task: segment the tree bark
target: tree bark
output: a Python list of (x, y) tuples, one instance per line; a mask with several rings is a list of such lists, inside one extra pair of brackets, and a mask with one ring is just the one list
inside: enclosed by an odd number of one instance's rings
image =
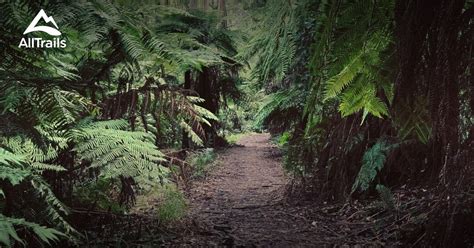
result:
[[(192, 88), (192, 75), (190, 70), (189, 70), (185, 72), (185, 76), (184, 89), (189, 90)], [(182, 136), (181, 145), (182, 149), (187, 149), (190, 147), (190, 143), (189, 138), (184, 129), (182, 129)]]
[(189, 9), (193, 10), (198, 9), (198, 3), (197, 1), (199, 0), (190, 0), (189, 5)]
[(222, 21), (221, 23), (223, 28), (227, 28), (227, 19), (226, 21), (227, 13), (226, 4), (225, 0), (219, 0), (218, 4), (218, 8), (222, 19)]

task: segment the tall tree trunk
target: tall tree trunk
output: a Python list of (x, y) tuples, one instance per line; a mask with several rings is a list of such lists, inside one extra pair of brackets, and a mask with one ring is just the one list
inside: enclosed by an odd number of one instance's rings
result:
[(208, 0), (202, 0), (202, 8), (204, 11), (208, 11), (207, 10), (209, 6), (209, 4)]
[[(204, 102), (199, 104), (216, 115), (218, 114), (219, 106), (220, 95), (217, 89), (217, 81), (219, 77), (218, 72), (215, 68), (211, 67), (205, 67), (199, 73), (195, 83), (195, 89), (199, 96), (204, 99)], [(213, 146), (217, 136), (216, 129), (217, 122), (211, 120), (211, 127), (206, 125), (203, 127), (205, 132), (206, 138), (205, 142), (206, 146)]]
[[(184, 89), (186, 90), (190, 90), (192, 87), (192, 75), (190, 70), (189, 70), (185, 72), (185, 76)], [(182, 149), (186, 149), (190, 147), (190, 143), (189, 138), (185, 130), (183, 128), (182, 130), (182, 138), (181, 145)]]
[(219, 0), (218, 4), (218, 8), (222, 19), (222, 21), (221, 23), (223, 28), (227, 28), (227, 19), (226, 21), (227, 13), (226, 4), (225, 0)]
[(189, 5), (189, 9), (193, 10), (198, 9), (198, 3), (197, 1), (199, 0), (190, 0)]
[(395, 85), (396, 96), (393, 104), (394, 108), (410, 108), (417, 98), (424, 97), (429, 100), (429, 108), (432, 126), (432, 147), (431, 162), (434, 174), (439, 174), (442, 179), (446, 176), (447, 168), (455, 164), (449, 159), (454, 157), (459, 147), (460, 137), (459, 133), (460, 93), (459, 81), (464, 69), (462, 67), (464, 50), (461, 46), (462, 42), (460, 38), (463, 31), (462, 27), (461, 18), (465, 4), (465, 0), (435, 0), (431, 1), (421, 0), (410, 1), (398, 0), (396, 4), (395, 15), (396, 23), (397, 51), (399, 63), (399, 71)]

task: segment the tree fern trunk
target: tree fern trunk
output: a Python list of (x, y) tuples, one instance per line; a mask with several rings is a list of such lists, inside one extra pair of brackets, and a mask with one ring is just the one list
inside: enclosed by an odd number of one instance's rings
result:
[[(396, 23), (397, 51), (399, 63), (399, 70), (395, 86), (396, 93), (393, 108), (410, 108), (416, 99), (425, 96), (429, 99), (429, 110), (433, 129), (431, 142), (432, 146), (431, 159), (433, 174), (437, 174), (441, 170), (447, 171), (446, 166), (453, 166), (446, 158), (453, 157), (459, 148), (460, 136), (459, 126), (460, 106), (460, 78), (462, 74), (463, 54), (460, 38), (462, 32), (461, 17), (466, 0), (405, 1), (399, 0), (396, 3)], [(443, 177), (447, 174), (443, 172)]]
[[(190, 70), (189, 70), (185, 72), (184, 90), (188, 90), (192, 89), (192, 75)], [(190, 147), (190, 143), (189, 138), (186, 133), (184, 129), (182, 129), (182, 133), (181, 144), (182, 149), (187, 149)]]

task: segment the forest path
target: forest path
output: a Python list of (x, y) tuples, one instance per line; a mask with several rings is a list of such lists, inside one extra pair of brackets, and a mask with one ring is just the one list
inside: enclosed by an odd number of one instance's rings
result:
[(188, 218), (194, 228), (190, 228), (174, 240), (174, 244), (196, 246), (239, 246), (290, 247), (314, 246), (319, 243), (314, 238), (315, 225), (299, 214), (299, 210), (286, 206), (284, 194), (287, 181), (282, 169), (279, 149), (271, 144), (269, 134), (252, 134), (242, 138), (235, 147), (229, 148), (219, 154), (218, 165), (205, 179), (194, 183), (188, 195), (190, 203)]

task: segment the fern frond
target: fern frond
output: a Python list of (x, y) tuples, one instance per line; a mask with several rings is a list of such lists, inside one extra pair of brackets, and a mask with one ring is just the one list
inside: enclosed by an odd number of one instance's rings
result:
[(68, 171), (63, 166), (52, 164), (43, 163), (39, 162), (34, 162), (29, 165), (32, 167), (32, 168), (44, 171), (52, 171), (57, 172)]
[(82, 126), (76, 137), (77, 144), (74, 149), (81, 158), (91, 162), (91, 168), (101, 168), (101, 176), (108, 178), (112, 178), (120, 176), (130, 176), (134, 177), (145, 176), (150, 176), (157, 178), (166, 176), (162, 174), (152, 174), (151, 171), (155, 171), (153, 167), (159, 167), (161, 163), (165, 161), (164, 154), (159, 151), (154, 144), (155, 140), (150, 134), (142, 132), (134, 132), (123, 130), (118, 130), (110, 127), (124, 127), (122, 121), (113, 120), (111, 121), (93, 122), (86, 126)]
[(262, 106), (257, 113), (254, 122), (257, 127), (262, 127), (266, 123), (270, 121), (279, 122), (288, 122), (288, 117), (298, 115), (294, 111), (297, 109), (302, 109), (304, 104), (305, 98), (305, 91), (301, 89), (295, 87), (287, 91), (280, 91), (267, 96)]
[(180, 123), (180, 127), (183, 128), (183, 129), (191, 140), (196, 144), (200, 146), (201, 146), (203, 145), (203, 141), (195, 132), (192, 127), (188, 125), (185, 121), (181, 121)]
[(48, 183), (44, 181), (44, 179), (37, 175), (32, 175), (31, 185), (35, 190), (39, 197), (43, 199), (47, 204), (46, 208), (46, 212), (48, 215), (51, 221), (64, 230), (69, 234), (76, 233), (76, 230), (63, 218), (61, 214), (68, 214), (69, 210), (66, 207), (55, 195), (52, 191)]
[(0, 147), (0, 164), (6, 165), (15, 164), (20, 165), (18, 164), (24, 163), (25, 159), (25, 156), (23, 155), (18, 154), (10, 152)]
[(325, 87), (325, 100), (335, 97), (348, 85), (350, 84), (362, 69), (364, 65), (361, 58), (364, 52), (362, 50), (360, 53), (353, 57), (337, 75), (328, 80)]
[(354, 183), (352, 187), (352, 193), (359, 189), (363, 191), (367, 190), (376, 177), (379, 171), (381, 171), (384, 165), (388, 152), (394, 148), (398, 147), (398, 144), (390, 144), (382, 138), (381, 138), (370, 148), (364, 153), (362, 160), (362, 165)]
[(32, 175), (31, 171), (19, 168), (13, 168), (5, 166), (1, 166), (0, 177), (0, 179), (8, 181), (10, 184), (14, 186), (19, 184), (26, 179)]
[(20, 238), (17, 233), (14, 226), (26, 228), (30, 230), (42, 241), (51, 246), (51, 242), (57, 242), (60, 238), (65, 236), (65, 234), (55, 229), (42, 226), (38, 224), (24, 220), (25, 219), (7, 217), (0, 213), (0, 243), (8, 247), (12, 246), (11, 238), (20, 243), (24, 245), (24, 242)]

